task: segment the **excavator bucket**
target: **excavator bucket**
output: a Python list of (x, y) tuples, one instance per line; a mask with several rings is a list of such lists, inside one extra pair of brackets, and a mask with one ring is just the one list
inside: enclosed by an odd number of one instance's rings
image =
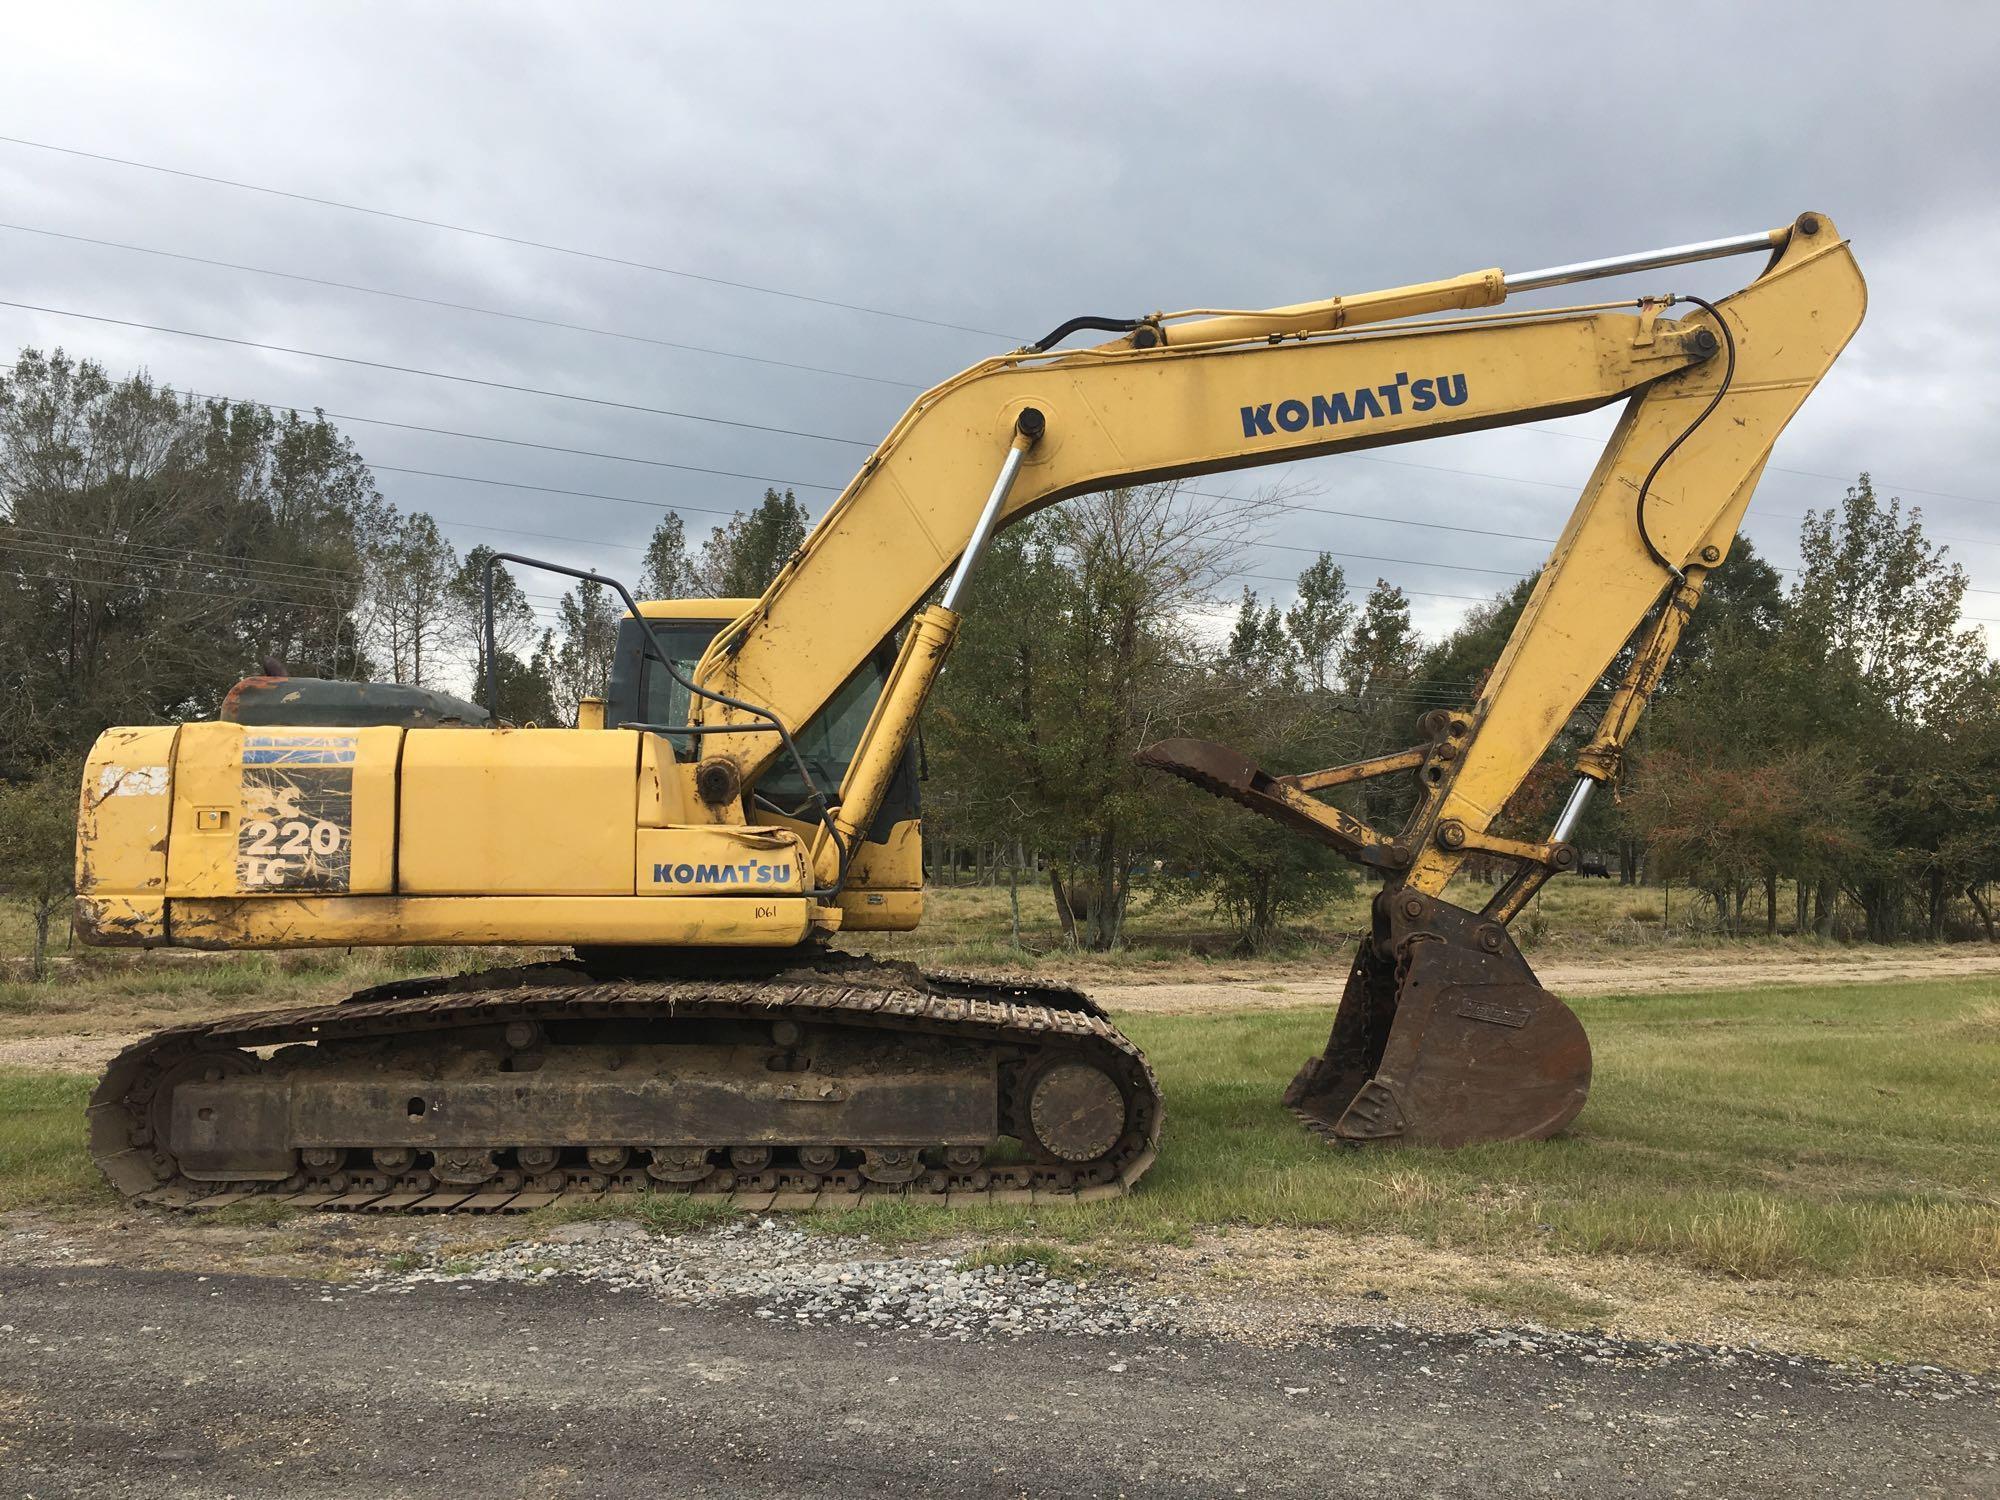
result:
[(1540, 984), (1502, 926), (1445, 902), (1409, 891), (1384, 891), (1374, 902), (1373, 931), (1363, 938), (1324, 1054), (1307, 1060), (1283, 1099), (1312, 1128), (1349, 1143), (1393, 1141), (1448, 1147), (1480, 1142), (1548, 1138), (1575, 1118), (1587, 1098), (1592, 1061), (1587, 1036), (1569, 1008)]
[[(1549, 1137), (1575, 1118), (1587, 1098), (1591, 1067), (1590, 1043), (1573, 1013), (1539, 983), (1502, 923), (1393, 884), (1375, 899), (1371, 932), (1362, 939), (1324, 1055), (1307, 1060), (1283, 1099), (1313, 1129), (1351, 1143), (1396, 1141), (1439, 1146)], [(1141, 764), (1174, 774), (1391, 875), (1409, 865), (1406, 851), (1331, 805), (1306, 794), (1306, 784), (1330, 778), (1274, 778), (1239, 751), (1207, 741), (1175, 738), (1146, 747), (1136, 757)], [(1396, 755), (1362, 768), (1399, 766), (1414, 758)]]

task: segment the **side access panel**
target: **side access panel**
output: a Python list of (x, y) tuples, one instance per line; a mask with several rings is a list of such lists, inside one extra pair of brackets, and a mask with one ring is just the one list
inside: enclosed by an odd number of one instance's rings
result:
[(75, 923), (83, 941), (97, 945), (150, 946), (165, 942), (165, 913), (174, 749), (178, 727), (111, 728), (98, 738), (87, 761), (78, 805)]
[(635, 799), (640, 734), (628, 731), (434, 729), (408, 731), (403, 748), (398, 890), (404, 895), (633, 895), (635, 887)]
[(167, 895), (175, 899), (241, 896), (385, 894), (392, 889), (395, 869), (396, 771), (403, 730), (392, 726), (353, 728), (247, 726), (226, 721), (183, 725), (175, 755)]

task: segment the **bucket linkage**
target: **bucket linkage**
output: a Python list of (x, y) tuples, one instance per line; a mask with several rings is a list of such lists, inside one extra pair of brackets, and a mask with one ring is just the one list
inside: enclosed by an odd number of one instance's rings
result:
[[(1548, 1138), (1573, 1121), (1586, 1102), (1592, 1069), (1589, 1041), (1573, 1012), (1539, 983), (1505, 926), (1550, 873), (1575, 866), (1575, 852), (1566, 844), (1532, 846), (1505, 840), (1476, 840), (1524, 862), (1481, 912), (1473, 912), (1399, 883), (1413, 861), (1410, 842), (1389, 838), (1310, 793), (1397, 771), (1414, 770), (1425, 793), (1412, 827), (1435, 811), (1442, 775), (1468, 725), (1462, 715), (1443, 715), (1425, 725), (1432, 743), (1346, 767), (1287, 778), (1269, 775), (1238, 750), (1204, 741), (1178, 738), (1147, 746), (1137, 758), (1337, 849), (1389, 879), (1373, 903), (1371, 931), (1362, 938), (1324, 1054), (1308, 1060), (1287, 1089), (1283, 1101), (1314, 1131), (1345, 1143), (1401, 1142), (1437, 1146)], [(1454, 826), (1445, 837), (1473, 841)]]

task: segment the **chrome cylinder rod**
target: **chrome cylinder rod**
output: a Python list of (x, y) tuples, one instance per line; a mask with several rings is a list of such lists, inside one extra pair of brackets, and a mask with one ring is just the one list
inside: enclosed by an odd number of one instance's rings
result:
[(1559, 815), (1550, 840), (1553, 844), (1568, 842), (1572, 833), (1584, 814), (1597, 783), (1592, 777), (1579, 775)]
[(1790, 227), (1784, 230), (1768, 231), (1688, 244), (1635, 254), (1574, 263), (1523, 273), (1504, 275), (1504, 288), (1509, 294), (1640, 271), (1774, 249), (1782, 243)]
[(1045, 416), (1037, 408), (1023, 408), (1016, 422), (1016, 434), (996, 480), (940, 602), (947, 609), (955, 611), (971, 575), (996, 530), (999, 517), (1028, 452), (1045, 428)]

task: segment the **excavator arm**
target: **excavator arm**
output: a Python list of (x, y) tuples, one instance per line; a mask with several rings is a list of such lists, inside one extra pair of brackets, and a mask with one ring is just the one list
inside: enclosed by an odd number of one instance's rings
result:
[[(1441, 890), (1617, 653), (1671, 588), (1682, 620), (1704, 575), (1726, 555), (1774, 441), (1860, 323), (1866, 291), (1847, 247), (1826, 217), (1808, 213), (1786, 228), (1713, 245), (1767, 250), (1770, 264), (1743, 290), (1674, 318), (1665, 301), (1438, 318), (1435, 313), (1492, 307), (1514, 290), (1715, 254), (1713, 246), (1510, 277), (1500, 271), (1267, 312), (1142, 321), (1116, 342), (1067, 353), (1030, 348), (983, 362), (921, 396), (880, 445), (753, 609), (719, 635), (696, 673), (701, 685), (795, 726), (809, 720), (888, 635), (916, 615), (899, 669), (839, 798), (860, 827), (868, 790), (899, 758), (957, 625), (956, 597), (917, 613), (957, 564), (968, 570), (994, 531), (1072, 495), (1570, 415), (1623, 400), (1628, 403), (1478, 704), (1470, 705), (1450, 756), (1423, 770), (1436, 792), (1427, 821), (1465, 832), (1461, 843), (1411, 834), (1403, 881), (1431, 895)], [(702, 799), (715, 822), (742, 819), (742, 793), (781, 751), (776, 738), (743, 708), (698, 699), (704, 725)], [(1585, 774), (1601, 780), (1615, 768), (1617, 743), (1603, 744)], [(1629, 729), (1641, 683), (1624, 697), (1616, 736)]]
[[(1227, 747), (1182, 740), (1147, 747), (1141, 758), (1336, 848), (1386, 877), (1325, 1054), (1306, 1063), (1286, 1099), (1310, 1124), (1344, 1140), (1406, 1139), (1441, 1144), (1550, 1135), (1576, 1115), (1588, 1091), (1590, 1048), (1574, 1015), (1538, 984), (1505, 928), (1543, 881), (1577, 862), (1567, 839), (1595, 785), (1615, 778), (1625, 743), (1713, 569), (1726, 557), (1777, 437), (1861, 323), (1866, 290), (1847, 246), (1821, 214), (1765, 234), (1513, 277), (1499, 271), (1277, 310), (1136, 319), (1117, 341), (1069, 353), (1036, 346), (980, 364), (925, 394), (899, 422), (754, 608), (717, 637), (697, 670), (703, 687), (789, 723), (804, 722), (897, 625), (910, 621), (898, 659), (812, 857), (821, 883), (837, 887), (846, 854), (869, 824), (958, 630), (963, 586), (994, 531), (1068, 496), (1574, 414), (1621, 400), (1627, 404), (1477, 702), (1426, 718), (1424, 745), (1357, 765), (1276, 778)], [(1769, 254), (1762, 274), (1719, 302), (1676, 296), (1527, 313), (1489, 311), (1516, 291), (1749, 251)], [(1638, 634), (1637, 650), (1578, 766), (1572, 794), (1546, 840), (1495, 835), (1492, 824), (1618, 654)], [(709, 699), (697, 793), (717, 823), (743, 817), (743, 793), (778, 752), (772, 737), (720, 697)], [(1376, 831), (1313, 794), (1369, 777), (1414, 772), (1420, 796), (1403, 830)], [(1514, 861), (1519, 872), (1476, 914), (1440, 899), (1454, 872), (1474, 853)], [(940, 603), (921, 604), (951, 574)]]

